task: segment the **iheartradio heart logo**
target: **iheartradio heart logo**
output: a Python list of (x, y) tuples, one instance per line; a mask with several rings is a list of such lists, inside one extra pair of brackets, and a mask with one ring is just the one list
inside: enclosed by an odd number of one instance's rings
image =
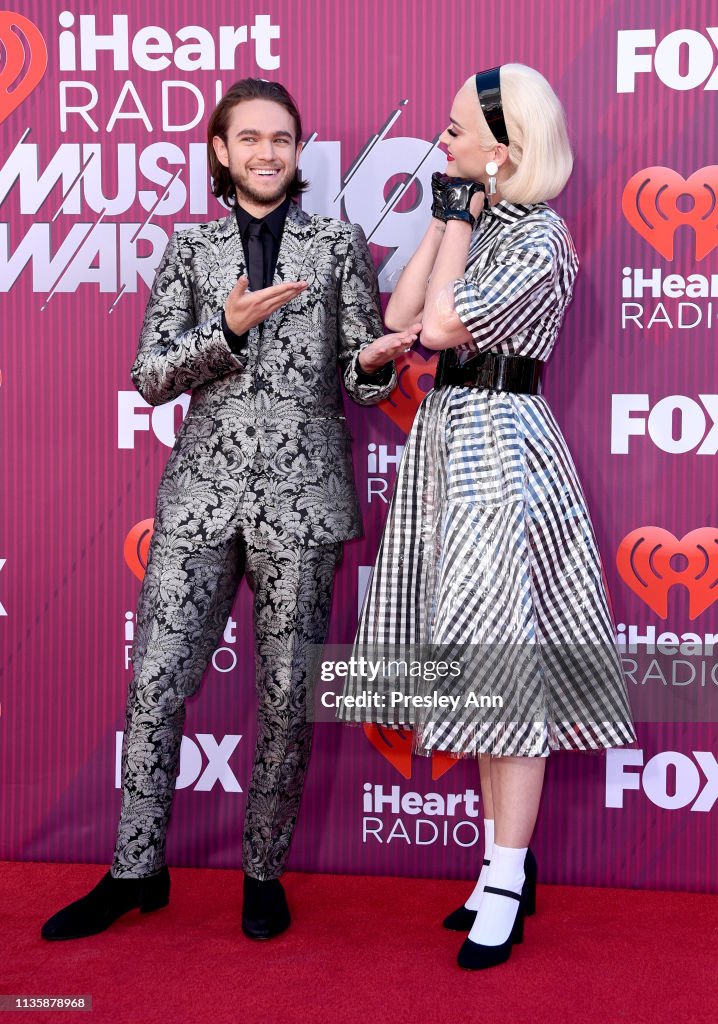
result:
[(363, 728), (366, 735), (373, 747), (406, 779), (410, 779), (412, 774), (412, 734), (409, 730), (395, 729), (386, 729), (381, 726), (372, 724), (365, 724)]
[[(669, 531), (656, 527), (647, 527), (632, 531), (622, 541), (617, 552), (617, 567), (622, 580), (662, 619), (668, 618), (668, 594), (672, 586), (679, 584), (685, 586), (689, 593), (689, 619), (694, 620), (718, 599), (718, 529), (707, 527), (691, 531), (679, 540)], [(684, 565), (676, 564), (677, 560), (684, 561)]]
[[(365, 734), (374, 748), (407, 780), (412, 777), (412, 758), (413, 736), (412, 731), (396, 728), (385, 728), (381, 726), (366, 723), (363, 727)], [(432, 757), (432, 779), (436, 781), (455, 765), (458, 759), (442, 752), (433, 752)]]
[(22, 15), (9, 11), (0, 11), (0, 124), (19, 107), (41, 81), (47, 67), (47, 49), (44, 38), (37, 27)]
[[(660, 166), (646, 168), (633, 175), (625, 187), (622, 199), (622, 210), (630, 226), (661, 255), (669, 260), (673, 259), (675, 233), (680, 226), (689, 225), (694, 231), (696, 260), (700, 261), (718, 246), (718, 165), (709, 165), (695, 172), (686, 180), (672, 169)], [(679, 208), (679, 199), (684, 208)]]
[(424, 358), (417, 350), (412, 350), (395, 361), (398, 383), (390, 397), (377, 406), (408, 435), (419, 405), (432, 386), (439, 354), (434, 352), (430, 358)]
[(432, 755), (432, 779), (437, 780), (457, 764), (459, 759), (447, 753), (435, 751)]
[(128, 567), (139, 580), (143, 580), (147, 565), (149, 547), (153, 532), (154, 519), (150, 518), (142, 521), (133, 526), (125, 538), (123, 553), (125, 561)]

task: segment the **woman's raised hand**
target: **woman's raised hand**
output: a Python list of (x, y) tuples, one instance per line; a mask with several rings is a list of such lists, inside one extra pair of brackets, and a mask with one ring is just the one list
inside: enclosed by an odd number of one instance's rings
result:
[(483, 183), (455, 177), (436, 171), (432, 176), (432, 193), (434, 201), (432, 207), (432, 216), (444, 221), (459, 220), (467, 222), (473, 228), (483, 208), (485, 196), (485, 187)]

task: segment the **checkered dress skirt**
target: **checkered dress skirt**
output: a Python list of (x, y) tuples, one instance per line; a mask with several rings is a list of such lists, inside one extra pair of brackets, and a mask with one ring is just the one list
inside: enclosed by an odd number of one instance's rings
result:
[[(376, 657), (417, 651), (462, 665), (460, 676), (392, 676), (382, 684), (385, 697), (398, 691), (400, 704), (343, 709), (341, 719), (413, 729), (418, 752), (444, 751), (459, 755), (546, 756), (550, 749), (596, 749), (634, 743), (635, 735), (595, 538), (576, 470), (557, 422), (542, 396), (452, 386), (431, 390), (420, 407), (407, 440), (379, 551), (358, 627), (355, 653)], [(566, 225), (546, 204), (518, 206), (502, 202), (483, 218), (473, 238), (465, 278), (455, 284), (455, 308), (474, 340), (452, 356), (460, 362), (486, 349), (547, 359), (570, 299), (578, 263)], [(348, 681), (345, 695), (366, 689), (366, 681)], [(487, 695), (502, 699), (480, 707)]]

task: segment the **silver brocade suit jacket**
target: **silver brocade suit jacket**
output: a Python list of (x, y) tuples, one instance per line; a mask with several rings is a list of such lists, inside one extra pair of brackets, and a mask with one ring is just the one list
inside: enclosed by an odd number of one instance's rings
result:
[(362, 528), (353, 475), (350, 444), (337, 368), (339, 363), (347, 392), (358, 404), (371, 405), (386, 399), (396, 385), (396, 372), (385, 386), (360, 383), (356, 372), (359, 349), (384, 333), (376, 274), (361, 227), (307, 213), (290, 203), (273, 281), (307, 280), (308, 289), (249, 332), (247, 351), (238, 357), (229, 348), (220, 325), (223, 306), (238, 277), (246, 272), (243, 249), (235, 215), (173, 233), (157, 270), (131, 375), (141, 395), (154, 406), (192, 389), (191, 404), (162, 477), (157, 498), (155, 528), (176, 543), (219, 542), (242, 505), (243, 529), (253, 532), (253, 541), (275, 547), (294, 541), (312, 546), (359, 537)]

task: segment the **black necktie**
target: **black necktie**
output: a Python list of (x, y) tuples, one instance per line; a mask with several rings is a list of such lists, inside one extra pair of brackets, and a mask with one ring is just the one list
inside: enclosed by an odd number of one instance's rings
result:
[(248, 258), (248, 274), (251, 291), (256, 291), (264, 288), (265, 276), (264, 251), (262, 235), (266, 227), (263, 222), (252, 220), (248, 226), (248, 238), (247, 242)]

